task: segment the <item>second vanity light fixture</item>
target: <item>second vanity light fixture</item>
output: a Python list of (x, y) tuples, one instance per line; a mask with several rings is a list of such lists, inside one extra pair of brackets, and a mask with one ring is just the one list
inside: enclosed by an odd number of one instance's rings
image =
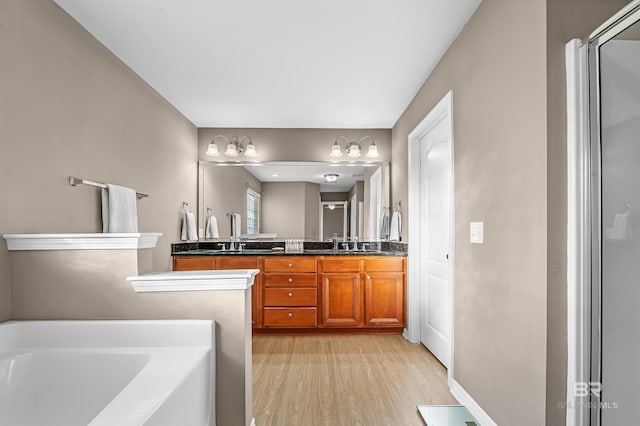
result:
[(370, 136), (365, 136), (356, 141), (356, 138), (352, 138), (350, 142), (345, 136), (338, 136), (333, 145), (330, 153), (330, 157), (338, 158), (343, 156), (343, 151), (338, 141), (343, 138), (347, 143), (347, 144), (344, 150), (347, 153), (347, 157), (356, 158), (361, 156), (361, 145), (364, 140), (369, 139), (371, 140), (371, 144), (368, 149), (366, 156), (370, 158), (377, 158), (379, 155), (374, 139)]
[[(221, 156), (220, 152), (218, 148), (217, 141), (221, 139), (225, 141), (226, 147), (224, 154), (226, 156), (233, 157), (237, 157), (238, 155), (243, 153), (247, 157), (256, 157), (257, 153), (256, 148), (249, 136), (241, 136), (239, 139), (234, 136), (231, 140), (223, 135), (216, 135), (210, 143), (206, 152), (206, 155), (211, 156)], [(244, 139), (248, 139), (248, 143), (246, 146), (242, 144)]]

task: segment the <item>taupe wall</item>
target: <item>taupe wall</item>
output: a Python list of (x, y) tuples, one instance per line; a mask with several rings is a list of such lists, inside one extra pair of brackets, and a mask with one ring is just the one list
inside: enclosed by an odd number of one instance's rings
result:
[[(259, 156), (250, 160), (257, 161), (335, 161), (329, 155), (333, 143), (338, 136), (354, 137), (358, 139), (364, 136), (374, 137), (380, 156), (376, 161), (391, 161), (391, 129), (272, 129), (258, 128), (254, 129), (222, 128), (199, 128), (198, 133), (198, 159), (206, 161), (225, 161), (231, 159), (222, 155), (218, 157), (208, 157), (205, 153), (209, 144), (214, 137), (220, 134), (227, 137), (247, 135), (252, 138)], [(226, 148), (219, 142), (218, 147), (222, 152)], [(362, 148), (366, 150), (369, 145), (368, 139)], [(239, 160), (247, 160), (247, 157), (238, 157)], [(362, 161), (367, 160), (363, 153)]]
[[(69, 175), (128, 186), (151, 196), (138, 202), (139, 230), (164, 233), (154, 254), (155, 270), (168, 270), (170, 266), (170, 243), (177, 239), (180, 221), (179, 211), (183, 200), (196, 205), (197, 162), (197, 129), (71, 18), (51, 1), (27, 0), (0, 1), (0, 49), (2, 53), (3, 73), (0, 83), (0, 178), (1, 186), (0, 233), (101, 232), (99, 190), (86, 186), (70, 187), (66, 181)], [(2, 240), (0, 251), (0, 317), (7, 319), (9, 278), (7, 274), (7, 248)]]
[[(319, 194), (319, 185), (306, 182), (262, 182), (262, 233), (277, 233), (277, 239), (297, 238), (301, 239), (309, 235), (317, 234), (319, 225), (318, 215), (319, 209), (319, 198), (315, 198), (315, 204), (313, 200), (313, 193)], [(307, 217), (313, 222), (307, 224)]]
[(548, 245), (547, 260), (547, 405), (546, 424), (550, 426), (564, 425), (566, 413), (558, 404), (566, 401), (566, 365), (567, 359), (566, 312), (566, 195), (566, 103), (565, 62), (564, 50), (566, 42), (574, 38), (588, 39), (588, 35), (617, 11), (627, 4), (629, 0), (547, 0), (547, 7), (547, 151), (547, 171), (548, 175), (547, 194), (548, 209), (547, 214), (548, 227), (547, 232)]
[[(407, 211), (407, 136), (449, 90), (453, 90), (454, 127), (455, 209), (454, 378), (499, 425), (540, 425), (545, 423), (546, 327), (547, 232), (546, 61), (546, 5), (544, 0), (484, 0), (461, 34), (449, 49), (393, 129), (392, 193), (394, 202), (401, 201)], [(469, 240), (469, 223), (473, 221), (484, 221), (484, 245), (470, 245)], [(403, 241), (408, 239), (410, 231), (405, 220), (403, 226)]]
[(305, 182), (305, 230), (304, 239), (311, 241), (316, 241), (320, 238), (319, 233), (319, 220), (320, 186), (321, 185)]
[[(223, 166), (201, 165), (201, 188), (203, 196), (203, 217), (208, 218), (206, 209), (211, 208), (217, 221), (220, 239), (229, 240), (230, 236), (230, 218), (227, 217), (226, 213), (239, 213), (242, 219), (241, 232), (246, 234), (247, 226), (246, 200), (248, 187), (259, 193), (262, 193), (262, 183), (243, 167), (239, 166)], [(203, 228), (206, 224), (205, 220), (199, 220), (199, 227)], [(192, 210), (195, 212), (195, 205)]]

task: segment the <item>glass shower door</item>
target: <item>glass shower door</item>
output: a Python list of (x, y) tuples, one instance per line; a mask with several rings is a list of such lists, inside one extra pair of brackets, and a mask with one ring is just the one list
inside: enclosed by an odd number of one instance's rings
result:
[(625, 25), (619, 24), (594, 43), (591, 50), (592, 76), (596, 77), (591, 89), (599, 89), (595, 103), (591, 104), (593, 114), (592, 152), (594, 159), (594, 170), (599, 170), (599, 177), (594, 182), (594, 196), (596, 200), (594, 214), (594, 264), (593, 285), (592, 381), (590, 388), (592, 395), (592, 425), (606, 426), (639, 424), (638, 403), (640, 396), (640, 24), (628, 18)]

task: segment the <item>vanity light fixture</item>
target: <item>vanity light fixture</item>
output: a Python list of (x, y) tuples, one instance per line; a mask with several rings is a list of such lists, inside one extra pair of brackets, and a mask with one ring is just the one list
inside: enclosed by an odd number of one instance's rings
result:
[(350, 140), (344, 136), (338, 136), (335, 140), (330, 153), (330, 157), (338, 158), (343, 156), (343, 151), (338, 141), (343, 138), (347, 143), (344, 150), (347, 154), (348, 157), (355, 158), (360, 157), (362, 153), (361, 143), (366, 139), (371, 139), (371, 144), (368, 148), (366, 156), (370, 158), (377, 158), (379, 155), (374, 139), (370, 136), (363, 136), (357, 142), (355, 137)]
[[(217, 141), (221, 139), (226, 142), (226, 147), (224, 155), (230, 157), (236, 157), (243, 152), (245, 157), (256, 157), (257, 153), (256, 148), (249, 136), (241, 136), (238, 140), (235, 136), (230, 139), (223, 135), (216, 135), (210, 143), (206, 152), (206, 155), (211, 156), (220, 156), (220, 152), (218, 148)], [(248, 139), (248, 143), (245, 148), (242, 141), (246, 138)]]
[(339, 176), (338, 174), (324, 174), (324, 176), (325, 182), (329, 183), (336, 182)]

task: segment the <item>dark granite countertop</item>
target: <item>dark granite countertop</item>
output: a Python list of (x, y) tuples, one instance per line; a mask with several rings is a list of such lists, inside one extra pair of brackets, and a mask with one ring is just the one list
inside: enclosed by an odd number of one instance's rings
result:
[[(284, 242), (268, 241), (270, 242), (246, 242), (246, 247), (242, 251), (236, 250), (221, 250), (218, 244), (224, 241), (206, 241), (204, 242), (194, 242), (178, 243), (172, 244), (172, 255), (201, 256), (407, 256), (407, 246), (405, 243), (391, 242), (364, 242), (368, 246), (367, 250), (348, 250), (341, 249), (336, 251), (331, 248), (331, 243), (327, 242), (304, 242), (304, 252), (295, 252), (273, 251), (272, 248), (277, 247), (284, 248)], [(229, 243), (225, 241), (227, 248)]]
[(360, 250), (356, 251), (350, 250), (351, 251), (340, 250), (336, 251), (332, 250), (305, 250), (302, 252), (295, 252), (273, 251), (269, 249), (261, 249), (257, 250), (247, 249), (241, 251), (219, 250), (195, 249), (196, 250), (177, 251), (171, 254), (174, 256), (208, 256), (206, 255), (215, 256), (406, 256), (407, 252), (393, 251), (374, 251), (368, 250), (364, 251)]

